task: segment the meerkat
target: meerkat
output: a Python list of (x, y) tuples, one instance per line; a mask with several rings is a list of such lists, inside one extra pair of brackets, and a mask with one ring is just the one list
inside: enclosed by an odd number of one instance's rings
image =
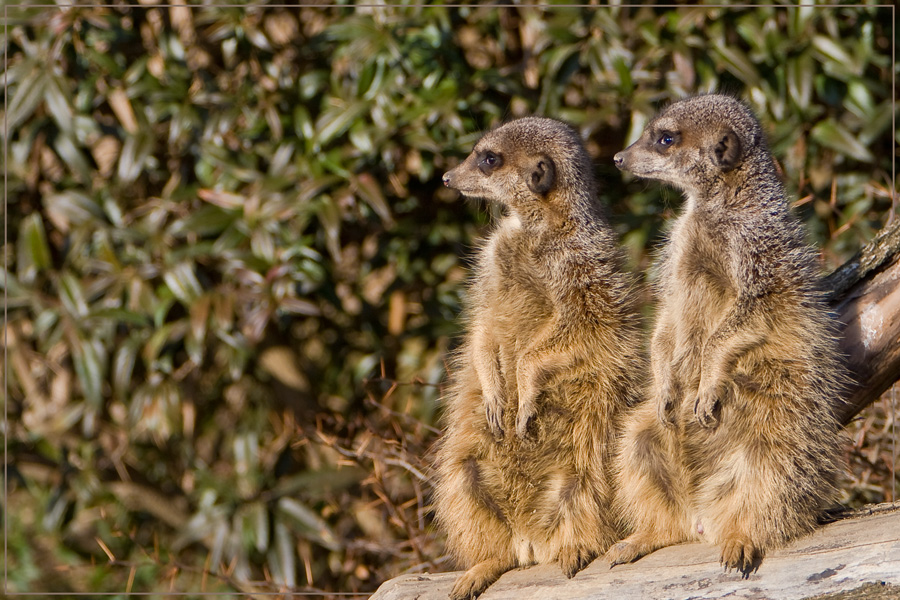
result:
[(444, 184), (466, 196), (500, 204), (505, 211), (479, 249), (465, 309), (468, 330), (453, 360), (443, 419), (445, 428), (437, 454), (434, 504), (437, 521), (446, 530), (448, 549), (467, 570), (456, 582), (450, 598), (459, 599), (476, 597), (507, 570), (532, 564), (558, 562), (566, 576), (572, 577), (621, 536), (612, 512), (612, 464), (619, 414), (636, 401), (640, 385), (635, 381), (642, 358), (635, 286), (623, 269), (615, 234), (599, 204), (593, 166), (579, 135), (569, 126), (553, 119), (530, 117), (509, 122), (485, 134), (465, 161), (442, 177)]
[(683, 191), (687, 203), (672, 227), (658, 263), (657, 318), (651, 341), (651, 399), (628, 416), (619, 457), (617, 501), (631, 534), (608, 551), (610, 566), (629, 562), (666, 545), (702, 539), (719, 547), (725, 570), (738, 569), (745, 578), (758, 567), (767, 551), (814, 529), (821, 506), (833, 498), (841, 463), (839, 426), (832, 412), (845, 384), (832, 321), (821, 296), (815, 253), (805, 242), (803, 228), (791, 212), (759, 123), (751, 111), (739, 101), (724, 95), (702, 95), (674, 103), (651, 120), (638, 140), (613, 158), (617, 167), (643, 178), (659, 180)]

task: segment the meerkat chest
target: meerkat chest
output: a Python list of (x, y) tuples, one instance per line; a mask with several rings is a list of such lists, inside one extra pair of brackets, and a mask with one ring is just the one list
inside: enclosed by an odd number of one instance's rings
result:
[(525, 260), (521, 257), (502, 256), (496, 265), (498, 276), (493, 280), (492, 301), (492, 312), (495, 319), (513, 338), (525, 339), (544, 322), (551, 317), (553, 309), (545, 282), (529, 260)]
[(673, 232), (666, 276), (666, 297), (661, 300), (669, 305), (672, 313), (678, 315), (676, 328), (687, 338), (698, 336), (702, 339), (706, 337), (705, 332), (712, 330), (734, 302), (737, 292), (731, 269), (731, 259), (728, 238), (702, 222), (688, 221), (680, 224)]
[(676, 227), (671, 238), (671, 275), (678, 289), (694, 295), (707, 293), (718, 298), (735, 295), (732, 269), (731, 242), (726, 233), (714, 223), (708, 223), (698, 219), (687, 219)]
[(505, 345), (523, 345), (552, 316), (553, 308), (547, 282), (541, 273), (529, 246), (529, 241), (517, 228), (501, 232), (487, 247), (482, 265), (484, 272), (481, 277), (484, 287), (483, 310), (495, 329), (495, 337)]

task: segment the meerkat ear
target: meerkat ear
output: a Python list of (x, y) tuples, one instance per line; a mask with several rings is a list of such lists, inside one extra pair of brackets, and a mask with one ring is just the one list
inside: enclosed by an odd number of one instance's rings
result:
[(534, 159), (527, 184), (530, 190), (534, 193), (542, 196), (546, 194), (553, 188), (556, 178), (555, 165), (553, 161), (544, 154)]
[(739, 166), (741, 162), (742, 147), (739, 138), (732, 129), (724, 129), (719, 135), (713, 149), (713, 159), (716, 165), (722, 170), (727, 172)]

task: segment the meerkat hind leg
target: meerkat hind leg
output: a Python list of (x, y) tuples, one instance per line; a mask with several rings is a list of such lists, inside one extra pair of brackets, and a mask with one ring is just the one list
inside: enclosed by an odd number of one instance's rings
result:
[(736, 534), (727, 536), (720, 544), (721, 553), (720, 560), (726, 571), (733, 569), (739, 571), (744, 579), (748, 578), (751, 573), (758, 570), (764, 555), (762, 549), (754, 545), (747, 535)]
[(602, 502), (598, 507), (598, 498), (603, 497), (602, 484), (585, 474), (572, 473), (567, 477), (558, 493), (558, 519), (549, 544), (555, 549), (556, 559), (567, 578), (571, 578), (590, 563), (616, 539), (616, 529), (610, 517), (605, 516)]
[(571, 579), (580, 571), (589, 565), (597, 556), (596, 552), (583, 547), (570, 546), (562, 548), (559, 553), (558, 561), (563, 572), (567, 578)]
[(452, 588), (450, 595), (451, 600), (461, 600), (474, 599), (482, 593), (504, 573), (516, 567), (516, 563), (505, 561), (499, 558), (492, 558), (476, 564), (461, 575)]
[(669, 544), (660, 542), (659, 536), (651, 532), (638, 532), (614, 544), (607, 552), (604, 557), (610, 564), (610, 568), (614, 567), (618, 565), (633, 562), (646, 555)]
[[(717, 493), (716, 487), (721, 488), (723, 483), (717, 479), (719, 486), (712, 485), (713, 481), (708, 482), (711, 486), (705, 490), (706, 495), (717, 497), (716, 503), (710, 506), (702, 520), (713, 534), (710, 540), (720, 548), (720, 561), (726, 572), (734, 569), (740, 572), (745, 579), (759, 567), (765, 554), (765, 540), (753, 535), (764, 521), (766, 512), (777, 513), (779, 507), (769, 505), (754, 498), (745, 490), (736, 489), (730, 494)], [(765, 485), (761, 477), (751, 484), (750, 489), (758, 489)], [(725, 485), (736, 485), (732, 481), (725, 479)]]

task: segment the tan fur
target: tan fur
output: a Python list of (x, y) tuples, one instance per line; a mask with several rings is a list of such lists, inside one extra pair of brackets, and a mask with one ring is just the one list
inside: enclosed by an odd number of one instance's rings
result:
[(725, 569), (736, 568), (746, 576), (758, 567), (766, 551), (812, 530), (822, 503), (833, 498), (835, 478), (841, 469), (839, 428), (831, 409), (840, 398), (843, 377), (834, 337), (834, 327), (819, 293), (814, 253), (804, 242), (803, 230), (789, 208), (757, 120), (742, 103), (723, 95), (705, 95), (675, 103), (650, 122), (638, 141), (615, 157), (617, 166), (638, 176), (668, 183), (684, 191), (687, 206), (674, 224), (659, 261), (658, 314), (651, 345), (652, 400), (638, 407), (629, 418), (618, 463), (620, 487), (616, 498), (633, 533), (606, 553), (611, 565), (628, 562), (661, 547), (688, 540), (703, 540), (719, 546)]
[(486, 134), (463, 163), (443, 176), (445, 184), (467, 195), (502, 204), (506, 212), (480, 249), (467, 299), (468, 333), (452, 364), (452, 383), (444, 413), (445, 430), (438, 452), (435, 510), (438, 521), (447, 532), (449, 550), (468, 571), (456, 582), (451, 598), (475, 597), (507, 570), (535, 563), (558, 562), (569, 578), (603, 552), (621, 533), (611, 512), (611, 468), (620, 413), (635, 397), (641, 358), (638, 316), (630, 278), (622, 272), (615, 237), (597, 201), (592, 164), (577, 133), (557, 120), (528, 118), (510, 122)]

